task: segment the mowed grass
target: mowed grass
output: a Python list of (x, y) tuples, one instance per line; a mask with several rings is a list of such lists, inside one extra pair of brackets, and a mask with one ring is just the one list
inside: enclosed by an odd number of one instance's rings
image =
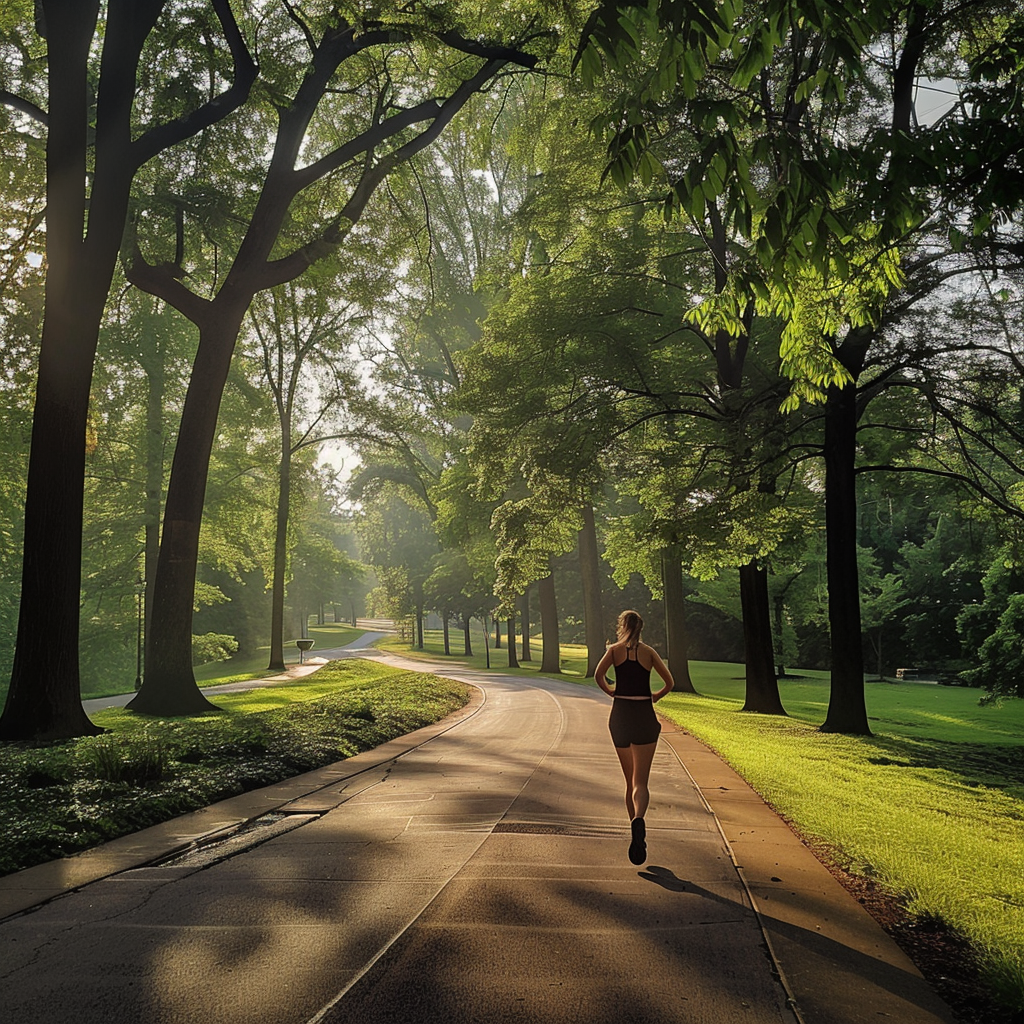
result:
[[(422, 660), (450, 660), (452, 663), (485, 670), (489, 656), (491, 670), (517, 672), (508, 668), (507, 636), (502, 632), (501, 647), (495, 649), (493, 630), (489, 635), (488, 648), (485, 652), (483, 631), (475, 620), (471, 632), (473, 654), (467, 658), (464, 654), (464, 638), (462, 630), (451, 629), (449, 639), (450, 655), (444, 655), (442, 630), (424, 630), (424, 648), (421, 650), (412, 645), (408, 639), (402, 640), (396, 634), (377, 641), (375, 647), (406, 657)], [(573, 644), (560, 644), (560, 660), (561, 672), (569, 676), (582, 677), (585, 670), (587, 653), (585, 645)], [(520, 662), (519, 672), (539, 674), (542, 655), (541, 639), (539, 635), (531, 638), (531, 662)], [(522, 654), (522, 637), (516, 636), (517, 658)]]
[(77, 851), (250, 789), (257, 788), (345, 758), (440, 719), (468, 701), (466, 686), (431, 674), (403, 671), (371, 661), (353, 659), (330, 663), (302, 680), (214, 698), (219, 710), (195, 717), (159, 719), (113, 708), (94, 714), (94, 721), (109, 731), (102, 735), (40, 746), (12, 743), (0, 745), (0, 875)]
[[(194, 670), (196, 681), (202, 687), (264, 678), (271, 674), (268, 669), (270, 649), (268, 645), (257, 648), (255, 652), (197, 666)], [(345, 646), (361, 636), (366, 631), (340, 623), (328, 623), (322, 626), (309, 626), (308, 633), (315, 642), (309, 656), (316, 656), (319, 651)], [(83, 700), (131, 692), (134, 684), (134, 675), (121, 679), (83, 681), (82, 692)], [(285, 641), (284, 652), (286, 665), (297, 664), (300, 659), (294, 639)], [(6, 698), (7, 680), (0, 680), (0, 701)]]
[(867, 702), (872, 738), (819, 733), (828, 703), (828, 673), (805, 672), (800, 679), (779, 681), (788, 718), (741, 713), (743, 666), (693, 662), (690, 673), (701, 696), (673, 694), (658, 704), (660, 710), (718, 752), (778, 811), (817, 846), (824, 846), (841, 867), (875, 880), (902, 898), (911, 914), (937, 918), (967, 938), (978, 953), (980, 966), (996, 997), (1014, 1009), (1024, 1006), (1024, 701), (1009, 701), (1000, 706), (980, 706), (978, 690), (919, 684), (867, 683)]

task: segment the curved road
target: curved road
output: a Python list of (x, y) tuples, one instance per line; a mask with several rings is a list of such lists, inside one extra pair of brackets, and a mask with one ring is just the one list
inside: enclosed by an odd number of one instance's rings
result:
[(482, 688), (482, 700), (453, 726), (400, 756), (340, 783), (326, 814), (314, 798), (295, 800), (275, 837), (252, 847), (243, 838), (216, 863), (200, 855), (116, 874), (0, 924), (0, 981), (5, 1019), (32, 1023), (275, 1024), (448, 1022), (775, 1024), (797, 1021), (773, 968), (758, 921), (719, 827), (668, 742), (661, 743), (653, 765), (648, 864), (640, 871), (629, 863), (621, 777), (606, 731), (607, 699), (589, 688), (543, 679), (492, 676), (384, 656), (386, 660), (464, 680)]

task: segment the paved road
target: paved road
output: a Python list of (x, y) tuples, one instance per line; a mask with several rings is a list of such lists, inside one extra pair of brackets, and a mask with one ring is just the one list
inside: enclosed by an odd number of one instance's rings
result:
[(296, 801), (274, 828), (291, 829), (263, 842), (210, 865), (208, 854), (116, 874), (0, 924), (0, 982), (5, 1019), (22, 1022), (179, 1024), (357, 1022), (635, 1022), (793, 1024), (785, 993), (773, 972), (756, 916), (715, 821), (667, 743), (660, 746), (653, 768), (649, 863), (641, 871), (629, 864), (620, 777), (606, 734), (607, 701), (592, 690), (555, 681), (489, 677), (480, 709), (456, 726), (391, 762), (344, 782), (346, 802), (322, 815), (314, 798)]

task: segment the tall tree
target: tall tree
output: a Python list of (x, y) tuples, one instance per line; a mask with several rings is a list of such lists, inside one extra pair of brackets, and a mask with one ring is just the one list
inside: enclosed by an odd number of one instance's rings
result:
[[(11, 683), (0, 724), (0, 739), (65, 738), (98, 731), (84, 714), (80, 701), (78, 659), (82, 516), (86, 425), (91, 381), (100, 323), (122, 240), (133, 178), (146, 162), (231, 114), (247, 98), (256, 70), (240, 34), (228, 0), (214, 0), (194, 18), (196, 31), (177, 35), (178, 47), (197, 48), (183, 56), (186, 68), (200, 52), (202, 77), (188, 89), (173, 89), (181, 50), (166, 51), (161, 19), (176, 18), (178, 5), (162, 0), (108, 0), (100, 22), (100, 0), (38, 0), (34, 28), (46, 41), (46, 111), (42, 109), (38, 84), (27, 80), (25, 91), (2, 90), (0, 100), (37, 123), (46, 134), (46, 292), (26, 497), (19, 626)], [(208, 98), (191, 105), (190, 100), (208, 90)], [(230, 54), (230, 68), (225, 68), (224, 40)], [(21, 14), (29, 18), (31, 5), (23, 4)]]
[[(128, 273), (133, 282), (166, 300), (199, 326), (200, 340), (169, 481), (154, 601), (157, 609), (151, 645), (155, 665), (131, 707), (147, 713), (189, 713), (209, 706), (195, 684), (190, 661), (191, 609), (205, 479), (224, 382), (244, 315), (257, 292), (296, 279), (311, 264), (336, 252), (351, 234), (378, 186), (398, 167), (431, 144), (474, 94), (487, 87), (505, 68), (530, 70), (538, 59), (522, 49), (461, 34), (455, 24), (440, 27), (429, 19), (351, 19), (335, 12), (316, 20), (304, 18), (294, 6), (283, 4), (262, 24), (275, 26), (274, 45), (289, 37), (308, 55), (302, 68), (278, 66), (267, 91), (276, 111), (276, 132), (267, 168), (253, 168), (260, 181), (255, 205), (244, 216), (244, 229), (226, 272), (212, 281), (211, 299), (187, 287), (182, 245), (169, 262), (150, 262), (144, 258), (139, 237)], [(323, 205), (313, 203), (319, 189)]]
[(320, 275), (320, 280), (308, 280), (305, 289), (286, 285), (262, 294), (250, 309), (249, 326), (259, 345), (264, 377), (272, 396), (280, 431), (280, 457), (278, 467), (278, 495), (274, 549), (269, 670), (284, 671), (284, 620), (293, 457), (299, 452), (344, 435), (336, 421), (357, 385), (348, 354), (353, 328), (363, 312), (352, 303), (335, 303), (328, 297), (334, 275)]

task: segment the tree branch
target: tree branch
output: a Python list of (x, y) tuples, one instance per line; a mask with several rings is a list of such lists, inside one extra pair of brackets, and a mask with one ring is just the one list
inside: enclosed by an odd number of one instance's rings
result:
[(325, 176), (356, 157), (375, 148), (381, 143), (416, 123), (437, 116), (442, 106), (438, 100), (431, 98), (377, 123), (340, 147), (313, 163), (294, 172), (293, 183), (297, 192)]
[(47, 112), (31, 101), (8, 91), (0, 88), (0, 104), (7, 106), (24, 114), (43, 125), (48, 126), (49, 120)]
[[(289, 255), (267, 263), (259, 284), (259, 288), (270, 288), (294, 279), (309, 266), (333, 252), (346, 236), (350, 225), (356, 222), (377, 186), (397, 165), (411, 158), (435, 140), (474, 93), (481, 90), (503, 65), (504, 61), (490, 61), (482, 66), (476, 74), (462, 82), (454, 92), (440, 104), (435, 100), (426, 101), (410, 111), (432, 105), (436, 108), (430, 125), (409, 141), (371, 166), (366, 166), (349, 200), (341, 211), (317, 237)], [(382, 141), (392, 133), (384, 134)]]
[(140, 167), (157, 154), (203, 130), (226, 117), (245, 102), (256, 79), (258, 69), (241, 34), (228, 0), (212, 0), (212, 4), (222, 26), (234, 63), (234, 76), (232, 84), (222, 93), (208, 101), (183, 118), (151, 128), (132, 143), (133, 161), (136, 168)]
[(188, 289), (180, 282), (181, 270), (169, 264), (155, 265), (147, 263), (136, 242), (132, 247), (131, 255), (123, 261), (123, 267), (127, 280), (138, 288), (162, 299), (198, 326), (202, 325), (212, 304), (209, 300), (203, 299)]

